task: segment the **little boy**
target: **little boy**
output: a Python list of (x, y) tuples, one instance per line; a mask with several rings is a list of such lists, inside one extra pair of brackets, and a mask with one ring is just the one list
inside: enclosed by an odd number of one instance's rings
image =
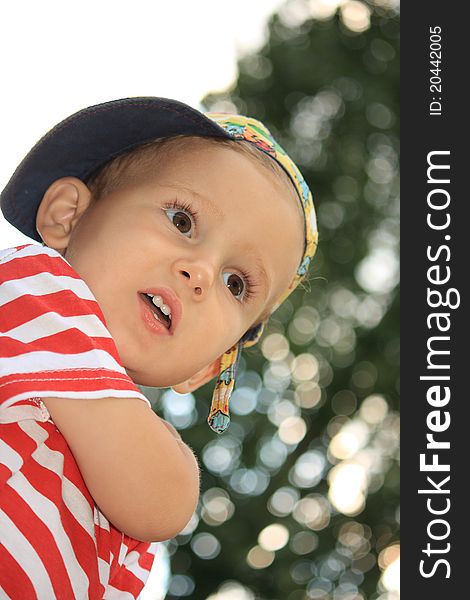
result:
[(137, 598), (151, 569), (157, 541), (169, 539), (184, 529), (198, 504), (199, 468), (195, 455), (172, 426), (158, 417), (135, 384), (167, 388), (188, 394), (218, 376), (208, 422), (220, 434), (229, 424), (228, 406), (241, 350), (259, 340), (265, 321), (305, 276), (318, 239), (311, 194), (296, 166), (258, 121), (235, 115), (201, 113), (178, 102), (159, 98), (131, 98), (95, 106), (76, 113), (52, 129), (27, 155), (0, 196), (3, 215), (23, 233), (43, 243), (0, 251), (0, 566), (0, 598)]

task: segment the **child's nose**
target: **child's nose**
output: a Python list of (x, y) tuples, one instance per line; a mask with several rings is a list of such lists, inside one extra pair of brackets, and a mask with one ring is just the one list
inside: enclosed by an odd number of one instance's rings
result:
[(215, 278), (215, 269), (209, 262), (203, 261), (182, 261), (175, 265), (180, 277), (183, 277), (184, 283), (192, 289), (193, 289), (195, 297), (201, 297), (205, 296), (212, 286)]

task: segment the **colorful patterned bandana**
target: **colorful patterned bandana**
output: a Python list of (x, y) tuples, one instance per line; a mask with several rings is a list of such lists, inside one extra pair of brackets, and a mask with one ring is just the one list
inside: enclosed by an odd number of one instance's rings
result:
[[(312, 195), (298, 168), (272, 136), (266, 127), (259, 121), (239, 115), (234, 115), (223, 113), (206, 113), (204, 114), (225, 130), (235, 140), (245, 140), (253, 144), (261, 151), (273, 158), (286, 171), (294, 186), (304, 213), (305, 231), (305, 239), (304, 252), (301, 262), (291, 283), (272, 308), (271, 313), (275, 311), (305, 277), (311, 260), (316, 250), (318, 239), (317, 225)], [(260, 338), (264, 328), (265, 320), (248, 331), (237, 344), (230, 349), (221, 357), (219, 374), (213, 395), (208, 420), (209, 425), (214, 432), (223, 433), (230, 425), (229, 402), (234, 386), (242, 348), (254, 345)]]

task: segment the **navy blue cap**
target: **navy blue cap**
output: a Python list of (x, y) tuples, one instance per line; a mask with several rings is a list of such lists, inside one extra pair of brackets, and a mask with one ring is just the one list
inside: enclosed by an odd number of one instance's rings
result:
[(154, 97), (136, 97), (112, 101), (85, 108), (65, 119), (48, 132), (30, 151), (18, 167), (0, 196), (0, 207), (6, 219), (24, 234), (35, 240), (41, 241), (35, 225), (37, 210), (44, 194), (54, 180), (67, 176), (74, 176), (84, 181), (100, 167), (118, 155), (139, 145), (155, 139), (180, 135), (192, 135), (233, 139), (225, 130), (200, 112), (176, 100)]

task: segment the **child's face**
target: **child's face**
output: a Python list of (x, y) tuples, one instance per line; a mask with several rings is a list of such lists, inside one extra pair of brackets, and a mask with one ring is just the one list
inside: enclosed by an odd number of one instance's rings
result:
[[(232, 149), (199, 143), (196, 147), (185, 148), (159, 167), (155, 177), (132, 187), (120, 188), (92, 204), (79, 221), (70, 238), (65, 257), (90, 287), (98, 301), (127, 372), (136, 383), (159, 387), (175, 385), (187, 379), (217, 359), (239, 339), (278, 298), (291, 282), (302, 256), (304, 235), (301, 210), (292, 190), (256, 161)], [(144, 292), (171, 296), (172, 324), (169, 330), (154, 318)], [(244, 273), (249, 273), (254, 288), (248, 291)], [(265, 270), (266, 278), (258, 273), (257, 263)], [(186, 208), (170, 208), (175, 201)], [(196, 214), (195, 220), (188, 213), (188, 208)]]

